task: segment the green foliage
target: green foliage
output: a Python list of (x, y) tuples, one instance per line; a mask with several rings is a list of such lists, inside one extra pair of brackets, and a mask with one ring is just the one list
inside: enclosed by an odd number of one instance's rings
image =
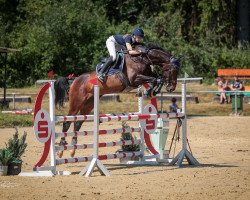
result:
[(0, 149), (0, 164), (2, 164), (4, 166), (8, 166), (14, 159), (13, 153), (7, 149)]
[(33, 122), (33, 120), (32, 115), (14, 115), (13, 117), (13, 114), (4, 114), (0, 112), (0, 128), (5, 127), (11, 127), (9, 128), (16, 127), (16, 126), (23, 127), (32, 126)]
[(6, 148), (8, 151), (12, 153), (12, 154), (15, 159), (13, 160), (17, 163), (21, 161), (21, 157), (25, 151), (25, 150), (27, 146), (26, 139), (27, 135), (26, 131), (19, 139), (19, 136), (17, 128), (15, 128), (16, 131), (12, 138), (9, 139), (7, 145), (6, 143)]
[[(250, 46), (243, 50), (237, 49), (236, 25), (237, 25), (236, 1), (218, 0), (157, 0), (153, 1), (145, 0), (138, 1), (134, 0), (127, 0), (123, 1), (113, 0), (77, 0), (73, 1), (61, 0), (34, 0), (16, 1), (0, 0), (0, 45), (20, 49), (22, 52), (10, 54), (8, 60), (8, 73), (7, 86), (17, 87), (34, 84), (37, 79), (46, 79), (49, 71), (53, 69), (56, 76), (65, 76), (71, 73), (78, 75), (93, 70), (100, 58), (108, 54), (105, 44), (106, 39), (113, 34), (124, 34), (129, 33), (136, 27), (142, 27), (146, 34), (146, 42), (156, 42), (173, 54), (183, 56), (180, 77), (186, 72), (193, 76), (202, 76), (212, 79), (216, 76), (217, 68), (249, 68)], [(1, 80), (4, 72), (0, 71)], [(4, 82), (0, 82), (1, 87)]]
[(169, 0), (164, 2), (158, 15), (152, 17), (146, 21), (144, 25), (148, 29), (152, 30), (150, 35), (152, 39), (161, 44), (168, 50), (174, 54), (183, 56), (180, 77), (186, 72), (192, 76), (200, 76), (212, 79), (217, 75), (217, 68), (247, 68), (250, 64), (249, 59), (250, 55), (249, 48), (244, 51), (240, 50), (235, 47), (236, 43), (235, 27), (236, 25), (236, 6), (234, 1), (209, 1), (205, 0), (197, 1), (184, 0), (180, 1), (174, 0)]
[(135, 0), (120, 1), (118, 0), (94, 0), (94, 1), (97, 5), (102, 6), (105, 8), (106, 14), (110, 22), (112, 22), (119, 26), (119, 24), (125, 22), (123, 21), (127, 21), (130, 23), (128, 24), (137, 25), (140, 16), (143, 15), (143, 17), (147, 19), (148, 18), (152, 16), (152, 13), (157, 13), (161, 8), (161, 0), (156, 0), (152, 1), (146, 0), (139, 0), (141, 1)]
[[(18, 66), (15, 68), (10, 68), (8, 72), (11, 75), (8, 80), (8, 84), (15, 86), (29, 84), (33, 84), (37, 79), (46, 78), (48, 72), (52, 69), (55, 71), (56, 75), (65, 76), (71, 73), (80, 74), (94, 69), (101, 56), (105, 54), (105, 41), (107, 37), (106, 30), (108, 26), (105, 16), (101, 8), (96, 7), (91, 1), (84, 1), (78, 0), (71, 2), (65, 0), (46, 4), (41, 2), (35, 6), (36, 2), (30, 0), (26, 5), (23, 1), (18, 8), (25, 13), (25, 18), (20, 20), (21, 22), (17, 25), (16, 30), (9, 36), (11, 39), (11, 47), (20, 48), (22, 52), (10, 55), (10, 65)], [(25, 79), (22, 77), (28, 77)]]
[[(129, 145), (122, 145), (122, 151), (140, 151), (140, 145), (138, 144), (133, 144)], [(137, 139), (135, 135), (134, 137), (131, 133), (132, 132), (124, 132), (126, 133), (122, 133), (121, 138), (121, 140), (135, 140)], [(122, 128), (129, 128), (129, 127), (126, 122), (122, 122)]]

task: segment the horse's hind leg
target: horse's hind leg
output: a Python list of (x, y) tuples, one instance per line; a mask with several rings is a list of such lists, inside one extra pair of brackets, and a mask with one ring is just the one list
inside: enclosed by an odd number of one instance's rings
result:
[[(67, 116), (76, 115), (77, 115), (77, 114), (79, 110), (78, 106), (77, 108), (71, 108), (73, 106), (70, 106), (70, 110), (69, 111), (67, 115)], [(65, 121), (67, 122), (63, 122), (63, 127), (62, 132), (67, 132), (70, 127), (71, 123), (70, 121)], [(60, 146), (67, 145), (67, 143), (65, 137), (61, 137), (60, 144), (59, 144)], [(63, 155), (63, 150), (62, 150), (57, 153), (57, 154), (60, 159)]]
[[(94, 100), (93, 95), (92, 98), (91, 96), (80, 110), (80, 115), (85, 115), (89, 114), (92, 110), (94, 106)], [(74, 122), (74, 131), (79, 131), (84, 121), (76, 121), (78, 122)], [(77, 143), (77, 137), (73, 137), (72, 140), (72, 145), (78, 144)], [(74, 157), (76, 149), (72, 149), (71, 154), (70, 152), (71, 157)]]
[[(65, 121), (67, 122), (63, 122), (63, 127), (62, 131), (65, 132), (67, 132), (71, 124), (71, 122), (69, 121)], [(69, 114), (68, 113), (68, 115), (69, 115)]]

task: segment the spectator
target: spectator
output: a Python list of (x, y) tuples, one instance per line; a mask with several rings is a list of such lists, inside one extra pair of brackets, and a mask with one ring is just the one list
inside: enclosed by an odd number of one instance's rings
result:
[(226, 93), (223, 91), (226, 91), (230, 89), (227, 84), (228, 84), (228, 81), (223, 78), (225, 77), (221, 76), (219, 77), (218, 86), (218, 91), (222, 92), (220, 94), (220, 104), (223, 104), (224, 102), (228, 103), (229, 102), (226, 96)]
[(232, 91), (239, 90), (237, 91), (242, 90), (243, 90), (243, 86), (242, 81), (239, 80), (238, 75), (235, 75), (234, 78), (234, 80), (230, 86), (230, 88)]
[(178, 105), (176, 103), (177, 99), (176, 101), (176, 98), (173, 97), (171, 100), (172, 102), (171, 106), (170, 104), (169, 107), (170, 112), (174, 112), (177, 113), (177, 109), (179, 109)]

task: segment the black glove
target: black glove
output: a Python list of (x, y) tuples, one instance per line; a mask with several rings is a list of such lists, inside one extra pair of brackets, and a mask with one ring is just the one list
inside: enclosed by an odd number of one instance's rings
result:
[(139, 51), (141, 54), (147, 54), (148, 53), (148, 49), (146, 48), (140, 48)]
[(129, 53), (128, 50), (123, 49), (122, 52), (124, 54), (128, 54)]

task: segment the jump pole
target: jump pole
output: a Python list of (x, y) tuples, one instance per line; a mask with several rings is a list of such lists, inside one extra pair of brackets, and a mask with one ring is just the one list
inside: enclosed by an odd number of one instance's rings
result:
[(93, 153), (93, 158), (89, 164), (78, 174), (81, 175), (81, 176), (85, 174), (85, 177), (90, 177), (93, 172), (94, 168), (97, 167), (101, 174), (108, 176), (110, 176), (110, 174), (106, 167), (102, 164), (98, 157), (99, 143), (99, 103), (99, 97), (100, 89), (98, 85), (94, 85), (94, 129), (93, 127), (94, 132)]
[(199, 165), (199, 163), (187, 149), (187, 123), (186, 106), (186, 76), (182, 81), (182, 113), (185, 115), (183, 116), (185, 117), (181, 118), (182, 124), (182, 148), (180, 152), (177, 155), (170, 163), (170, 165), (174, 165), (176, 164), (180, 167), (182, 164), (184, 158), (186, 157), (187, 160), (190, 165)]

